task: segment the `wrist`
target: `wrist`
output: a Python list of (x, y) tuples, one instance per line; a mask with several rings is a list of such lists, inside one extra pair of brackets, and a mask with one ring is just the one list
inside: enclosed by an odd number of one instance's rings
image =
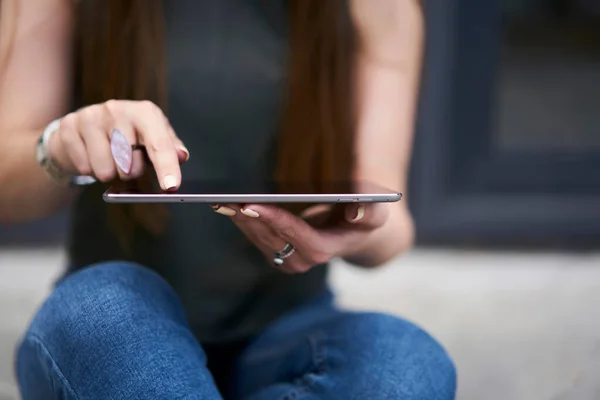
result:
[(56, 181), (65, 184), (69, 183), (71, 176), (57, 161), (57, 153), (60, 151), (56, 145), (55, 135), (60, 127), (60, 118), (51, 122), (44, 130), (36, 145), (36, 159), (38, 163), (45, 172)]
[(48, 158), (58, 170), (60, 170), (62, 174), (67, 175), (71, 175), (70, 170), (64, 161), (66, 159), (64, 149), (58, 136), (59, 131), (60, 127), (60, 120), (57, 120), (58, 122), (54, 130), (48, 135), (47, 140)]

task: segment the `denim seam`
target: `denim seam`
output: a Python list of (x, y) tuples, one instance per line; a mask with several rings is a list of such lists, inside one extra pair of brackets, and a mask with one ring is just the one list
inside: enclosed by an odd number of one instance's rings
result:
[(322, 339), (326, 337), (325, 332), (319, 331), (312, 334), (308, 335), (307, 339), (311, 350), (313, 371), (309, 371), (303, 376), (299, 378), (293, 383), (294, 387), (276, 400), (299, 400), (305, 396), (314, 392), (310, 380), (305, 376), (312, 373), (319, 375), (323, 375), (326, 370), (326, 348)]
[(309, 394), (310, 390), (309, 388), (304, 386), (300, 386), (293, 389), (284, 395), (279, 398), (278, 400), (297, 400), (301, 399), (301, 396), (305, 396), (305, 395)]
[(312, 357), (314, 366), (317, 373), (321, 375), (325, 373), (326, 369), (326, 348), (323, 340), (326, 336), (325, 332), (320, 331), (308, 336), (308, 338), (312, 351)]
[(279, 400), (299, 400), (304, 396), (314, 392), (314, 389), (311, 380), (306, 376), (312, 373), (319, 375), (324, 375), (326, 370), (326, 348), (323, 340), (326, 336), (325, 332), (319, 331), (308, 336), (308, 341), (311, 348), (312, 357), (313, 371), (309, 371), (302, 377), (296, 380), (295, 387), (289, 392), (282, 396)]
[(243, 364), (249, 364), (263, 362), (268, 359), (280, 357), (303, 341), (299, 340), (294, 340), (275, 347), (265, 349), (261, 351), (254, 351), (249, 355), (243, 358)]
[(78, 396), (74, 389), (62, 372), (55, 359), (49, 350), (45, 345), (39, 336), (30, 333), (26, 339), (31, 341), (39, 345), (41, 349), (44, 354), (51, 362), (53, 371), (55, 372), (59, 379), (70, 394), (76, 399), (80, 399), (80, 396)]
[[(304, 340), (295, 340), (286, 342), (278, 346), (264, 349), (258, 351), (254, 350), (250, 355), (243, 357), (243, 364), (250, 364), (263, 362), (268, 359), (279, 357), (302, 342)], [(313, 360), (316, 358), (315, 353), (319, 352), (320, 347), (318, 346), (317, 339), (321, 339), (325, 337), (325, 333), (321, 331), (318, 331), (314, 333), (308, 334), (308, 340), (313, 352)], [(324, 353), (324, 349), (320, 351)]]

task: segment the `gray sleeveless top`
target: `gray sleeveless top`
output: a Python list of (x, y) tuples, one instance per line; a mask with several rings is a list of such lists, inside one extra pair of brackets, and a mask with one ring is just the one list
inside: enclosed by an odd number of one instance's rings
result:
[[(280, 120), (282, 95), (285, 88), (287, 51), (287, 2), (282, 0), (166, 0), (167, 26), (168, 80), (170, 87), (169, 118), (174, 128), (191, 152), (191, 158), (182, 168), (183, 180), (245, 178), (267, 182), (272, 177), (274, 165), (274, 142)], [(244, 339), (259, 331), (284, 312), (325, 291), (326, 268), (319, 267), (304, 275), (289, 276), (275, 270), (227, 217), (214, 213), (207, 204), (170, 206), (170, 222), (165, 234), (157, 239), (142, 231), (137, 232), (133, 256), (125, 256), (109, 230), (105, 205), (101, 196), (102, 188), (94, 185), (85, 189), (74, 206), (69, 248), (71, 271), (99, 262), (114, 260), (132, 260), (159, 272), (179, 294), (198, 339), (206, 343)]]

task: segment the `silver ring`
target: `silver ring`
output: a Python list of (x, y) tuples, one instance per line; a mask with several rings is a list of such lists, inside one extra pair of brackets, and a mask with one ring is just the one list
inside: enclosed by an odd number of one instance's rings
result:
[(280, 266), (284, 264), (284, 260), (289, 257), (295, 252), (295, 248), (291, 244), (287, 243), (281, 251), (274, 252), (274, 257), (273, 261), (276, 265)]

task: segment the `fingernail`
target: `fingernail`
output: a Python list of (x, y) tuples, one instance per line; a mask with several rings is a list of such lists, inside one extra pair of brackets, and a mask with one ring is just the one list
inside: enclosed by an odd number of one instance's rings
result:
[(244, 215), (245, 215), (252, 218), (258, 218), (260, 215), (255, 211), (251, 209), (245, 208), (241, 209), (241, 211)]
[(172, 175), (168, 175), (164, 177), (163, 181), (163, 185), (165, 190), (170, 190), (176, 187), (177, 185), (177, 179)]
[(214, 211), (222, 215), (229, 216), (234, 216), (236, 215), (236, 211), (228, 207), (226, 207), (218, 205), (213, 205), (210, 207), (212, 207)]
[(361, 206), (358, 207), (356, 215), (351, 221), (352, 222), (357, 222), (363, 219), (363, 218), (365, 214), (365, 207), (361, 205)]
[(184, 146), (182, 144), (179, 148), (180, 150), (184, 152), (186, 157), (185, 159), (186, 163), (188, 161), (190, 157), (190, 153), (188, 149)]

